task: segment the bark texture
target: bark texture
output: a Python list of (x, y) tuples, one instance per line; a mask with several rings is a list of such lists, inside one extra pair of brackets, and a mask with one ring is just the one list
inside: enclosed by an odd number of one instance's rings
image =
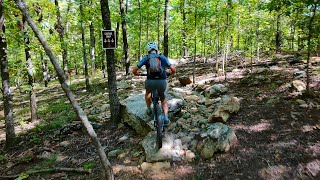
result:
[(31, 60), (30, 45), (30, 40), (28, 34), (28, 30), (27, 32), (28, 25), (25, 19), (25, 17), (23, 17), (22, 26), (23, 27), (22, 29), (25, 45), (25, 54), (27, 66), (28, 78), (28, 83), (30, 87), (29, 95), (30, 99), (31, 120), (33, 122), (37, 120), (37, 116), (36, 111), (37, 109), (36, 94), (34, 90), (34, 71), (33, 64)]
[(168, 43), (168, 38), (170, 37), (168, 37), (169, 21), (169, 10), (170, 0), (165, 0), (165, 6), (164, 21), (164, 56), (168, 57), (169, 52)]
[[(56, 25), (55, 26), (56, 31), (59, 33), (60, 43), (61, 43), (62, 55), (63, 61), (62, 66), (65, 73), (67, 72), (68, 68), (67, 50), (67, 46), (64, 40), (64, 36), (65, 30), (63, 26), (61, 21), (61, 17), (59, 7), (58, 0), (55, 0), (56, 15), (57, 21)], [(68, 7), (69, 9), (69, 6)]]
[[(114, 123), (118, 123), (120, 120), (120, 104), (119, 99), (117, 93), (116, 73), (115, 62), (116, 62), (113, 49), (107, 49), (106, 52), (107, 64), (108, 82), (107, 82), (109, 93), (110, 108), (111, 114), (111, 119)], [(104, 28), (104, 29), (109, 30), (111, 30), (110, 10), (109, 9), (108, 0), (100, 0), (101, 9)]]
[(4, 108), (5, 123), (6, 131), (6, 140), (5, 147), (8, 148), (12, 147), (15, 143), (15, 138), (16, 138), (14, 126), (13, 110), (12, 101), (12, 97), (10, 88), (9, 73), (7, 57), (6, 50), (7, 52), (7, 46), (5, 34), (5, 26), (4, 21), (5, 23), (4, 14), (4, 10), (3, 6), (4, 0), (0, 0), (0, 53), (1, 67), (2, 89)]
[(126, 74), (127, 76), (129, 73), (130, 62), (129, 55), (128, 47), (127, 36), (127, 25), (126, 20), (125, 5), (124, 0), (119, 0), (120, 6), (121, 22), (122, 27), (123, 43), (124, 58)]
[(86, 54), (85, 37), (85, 29), (83, 20), (84, 16), (83, 7), (83, 0), (81, 0), (80, 5), (80, 9), (81, 21), (80, 19), (81, 29), (82, 44), (83, 50), (83, 59), (84, 67), (84, 71), (86, 86), (86, 90), (88, 91), (90, 90), (90, 86), (88, 70), (88, 64)]

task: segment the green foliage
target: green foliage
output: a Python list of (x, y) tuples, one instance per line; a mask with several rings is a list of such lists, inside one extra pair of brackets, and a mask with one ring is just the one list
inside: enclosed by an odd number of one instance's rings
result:
[(198, 180), (202, 180), (202, 177), (199, 175), (197, 175), (196, 179)]
[[(198, 0), (171, 0), (170, 4), (169, 33), (169, 54), (170, 58), (180, 57), (185, 42), (190, 56), (194, 54), (194, 49), (196, 44), (198, 54), (205, 55), (220, 53), (228, 46), (233, 50), (244, 50), (249, 55), (257, 50), (264, 51), (274, 50), (275, 42), (277, 17), (280, 16), (280, 26), (282, 45), (282, 50), (307, 50), (306, 41), (309, 30), (308, 24), (312, 15), (312, 8), (316, 3), (319, 8), (320, 1), (306, 0), (299, 1), (281, 0), (259, 1), (258, 0), (224, 1)], [(79, 73), (83, 73), (83, 58), (80, 22), (79, 1), (59, 1), (62, 25), (65, 30), (64, 39), (65, 45), (61, 45), (59, 35), (55, 28), (57, 22), (54, 1), (38, 0), (26, 0), (31, 16), (45, 37), (57, 61), (62, 65), (62, 46), (66, 46), (68, 51), (68, 69), (78, 68)], [(126, 18), (127, 24), (130, 61), (138, 61), (139, 41), (141, 37), (141, 51), (142, 55), (146, 54), (145, 45), (148, 41), (158, 41), (158, 32), (160, 36), (160, 52), (164, 51), (162, 45), (163, 41), (164, 1), (154, 0), (150, 1), (128, 1)], [(5, 5), (6, 31), (6, 36), (8, 44), (8, 55), (10, 75), (12, 79), (11, 83), (15, 83), (20, 77), (22, 84), (27, 84), (27, 76), (23, 37), (21, 31), (16, 24), (23, 18), (13, 1), (8, 1)], [(85, 27), (85, 38), (88, 52), (90, 48), (89, 22), (93, 22), (96, 42), (96, 67), (101, 68), (104, 57), (104, 51), (101, 47), (101, 33), (102, 25), (100, 5), (99, 0), (84, 1), (83, 16)], [(42, 77), (42, 65), (40, 54), (45, 52), (33, 34), (31, 28), (27, 28), (30, 40), (31, 56), (35, 72), (35, 77), (38, 83)], [(320, 13), (318, 8), (311, 27), (313, 32), (311, 42), (312, 50), (316, 51), (319, 46)], [(115, 31), (120, 20), (118, 1), (109, 1), (112, 25), (112, 29)], [(121, 23), (119, 23), (118, 45), (115, 51), (117, 63), (121, 64), (123, 56)], [(53, 66), (49, 63), (50, 75), (54, 74)], [(185, 12), (185, 22), (183, 22), (183, 12)], [(194, 38), (198, 39), (195, 45)], [(91, 53), (87, 53), (88, 59)], [(44, 55), (45, 60), (49, 59)], [(140, 29), (142, 33), (140, 38)], [(140, 10), (138, 2), (140, 2)]]
[(38, 132), (46, 131), (60, 128), (68, 122), (72, 121), (75, 117), (75, 113), (72, 109), (70, 103), (63, 97), (49, 103), (43, 103), (38, 110), (38, 115), (43, 116), (50, 119), (46, 119), (46, 121), (43, 121), (35, 127), (35, 131)]
[(0, 161), (1, 163), (6, 161), (7, 159), (7, 157), (5, 155), (1, 154), (0, 155)]
[(32, 135), (30, 141), (30, 143), (37, 144), (41, 144), (42, 140), (41, 139), (38, 135)]
[(25, 173), (21, 173), (17, 179), (15, 180), (21, 180), (29, 178), (29, 174)]
[(93, 169), (95, 165), (95, 163), (93, 162), (87, 162), (83, 165), (84, 169)]

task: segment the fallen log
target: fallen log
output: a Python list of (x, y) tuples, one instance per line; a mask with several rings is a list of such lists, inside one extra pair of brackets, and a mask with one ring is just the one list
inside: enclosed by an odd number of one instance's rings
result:
[(91, 172), (91, 170), (80, 168), (60, 168), (56, 167), (58, 168), (53, 168), (37, 170), (29, 171), (21, 173), (16, 175), (0, 176), (0, 179), (15, 179), (19, 177), (21, 175), (30, 175), (42, 173), (51, 173), (62, 172), (66, 172), (83, 173), (90, 174)]

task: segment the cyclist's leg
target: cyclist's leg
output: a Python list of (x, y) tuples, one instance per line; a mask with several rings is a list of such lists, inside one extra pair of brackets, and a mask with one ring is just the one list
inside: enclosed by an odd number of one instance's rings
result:
[(168, 113), (168, 105), (165, 92), (166, 92), (167, 85), (167, 81), (165, 80), (159, 80), (159, 82), (158, 91), (161, 102), (161, 104), (165, 120), (165, 124), (169, 124)]
[(152, 83), (149, 81), (151, 80), (146, 80), (145, 85), (146, 92), (145, 93), (145, 100), (147, 108), (147, 114), (150, 115), (152, 114), (151, 105), (152, 101), (151, 96), (152, 88), (153, 90)]

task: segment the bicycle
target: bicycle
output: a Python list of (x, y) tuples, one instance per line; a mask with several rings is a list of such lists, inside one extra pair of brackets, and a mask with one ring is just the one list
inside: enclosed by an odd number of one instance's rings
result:
[[(161, 107), (160, 109), (159, 102), (160, 98), (157, 90), (153, 90), (151, 93), (151, 96), (153, 107), (152, 111), (154, 123), (154, 127), (156, 128), (157, 132), (157, 145), (158, 149), (161, 149), (162, 147), (162, 139), (164, 135), (165, 132), (164, 123), (163, 119), (160, 117), (163, 117), (163, 113), (161, 111)], [(147, 74), (140, 74), (140, 76), (147, 76)]]

